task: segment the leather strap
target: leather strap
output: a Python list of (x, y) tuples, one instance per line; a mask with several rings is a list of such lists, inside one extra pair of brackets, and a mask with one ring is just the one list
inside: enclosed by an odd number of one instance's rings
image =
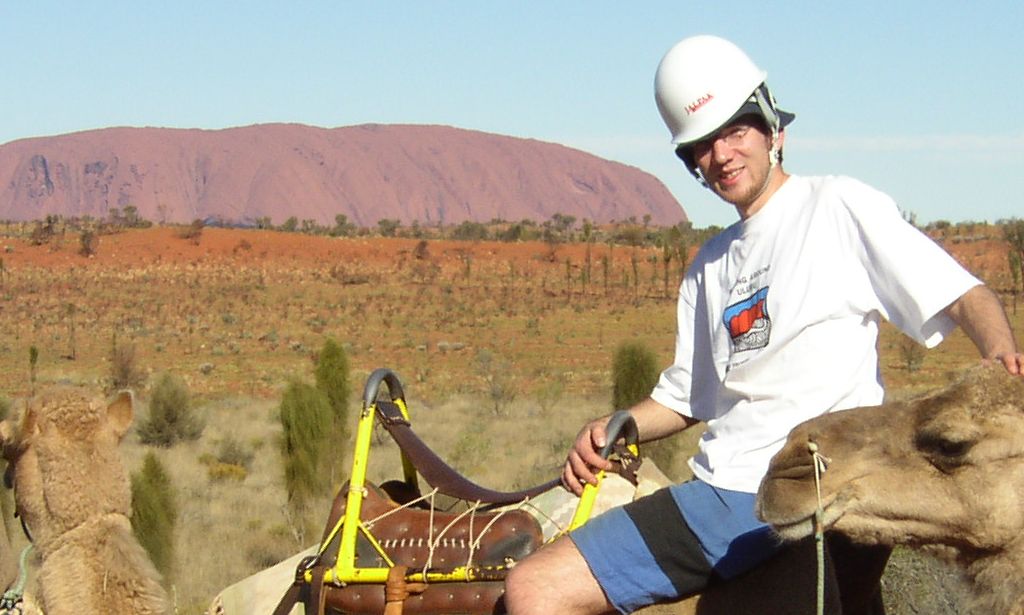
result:
[(305, 609), (306, 615), (324, 615), (326, 594), (323, 582), (327, 567), (321, 563), (312, 568), (312, 576), (309, 588), (308, 598), (305, 604)]
[(394, 402), (377, 401), (376, 408), (380, 422), (394, 439), (400, 448), (427, 482), (441, 493), (459, 499), (487, 504), (484, 508), (493, 506), (513, 504), (541, 494), (559, 485), (561, 480), (556, 478), (541, 485), (524, 490), (512, 492), (500, 492), (480, 486), (466, 478), (446, 463), (435, 453), (413, 432), (409, 423), (402, 415), (398, 406)]
[(385, 588), (385, 606), (383, 615), (402, 615), (404, 601), (413, 593), (421, 593), (427, 589), (427, 583), (408, 583), (405, 578), (408, 566), (396, 565), (389, 570)]

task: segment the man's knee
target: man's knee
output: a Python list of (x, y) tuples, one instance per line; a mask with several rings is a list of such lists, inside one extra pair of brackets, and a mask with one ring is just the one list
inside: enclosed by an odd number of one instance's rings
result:
[(514, 566), (506, 578), (505, 606), (509, 615), (528, 615), (534, 613), (599, 613), (607, 610), (608, 605), (603, 592), (591, 573), (584, 559), (570, 539), (563, 537), (535, 552)]

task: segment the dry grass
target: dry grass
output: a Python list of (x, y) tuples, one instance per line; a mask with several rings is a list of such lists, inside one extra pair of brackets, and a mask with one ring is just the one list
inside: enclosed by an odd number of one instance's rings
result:
[[(200, 439), (158, 452), (179, 491), (178, 559), (173, 590), (182, 615), (199, 613), (218, 590), (317, 539), (296, 535), (297, 520), (287, 519), (277, 440), (280, 430), (276, 417), (279, 394), (290, 377), (312, 380), (312, 356), (329, 335), (347, 346), (357, 393), (369, 371), (385, 365), (396, 370), (406, 386), (417, 431), (456, 467), (486, 486), (512, 489), (553, 477), (571, 438), (586, 418), (610, 411), (610, 360), (615, 347), (627, 338), (643, 341), (666, 363), (671, 359), (675, 325), (674, 297), (665, 297), (661, 277), (648, 257), (656, 251), (639, 251), (639, 287), (633, 286), (630, 248), (614, 247), (607, 291), (596, 267), (593, 282), (584, 289), (578, 276), (585, 247), (563, 244), (552, 259), (547, 245), (431, 241), (425, 259), (413, 255), (417, 240), (328, 239), (264, 232), (205, 229), (198, 245), (176, 237), (166, 228), (104, 236), (93, 258), (79, 256), (74, 241), (34, 248), (17, 239), (6, 239), (0, 289), (0, 385), (8, 398), (24, 395), (29, 389), (28, 348), (39, 348), (39, 383), (62, 381), (107, 385), (112, 341), (135, 344), (137, 364), (151, 375), (167, 369), (185, 379), (207, 428)], [(918, 371), (907, 373), (900, 355), (898, 334), (886, 326), (880, 343), (884, 376), (895, 394), (941, 384), (952, 370), (975, 360), (970, 342), (959, 333), (925, 357)], [(516, 398), (496, 416), (477, 357), (481, 350), (500, 358), (514, 378)], [(229, 437), (253, 455), (245, 478), (227, 472), (211, 476), (210, 463)], [(394, 445), (386, 441), (374, 447), (370, 473), (377, 480), (396, 477), (400, 471)], [(145, 449), (132, 433), (123, 446), (129, 468), (139, 468)], [(958, 258), (990, 268), (993, 256), (974, 242)], [(323, 524), (329, 503), (324, 498), (308, 523)], [(974, 269), (999, 287), (999, 270)], [(681, 478), (686, 472), (682, 455), (669, 473)], [(351, 446), (336, 444), (347, 469)], [(607, 244), (593, 247), (595, 262), (608, 252)], [(1024, 328), (1024, 310), (1014, 318), (1017, 332)], [(692, 451), (694, 435), (689, 434), (679, 444)]]

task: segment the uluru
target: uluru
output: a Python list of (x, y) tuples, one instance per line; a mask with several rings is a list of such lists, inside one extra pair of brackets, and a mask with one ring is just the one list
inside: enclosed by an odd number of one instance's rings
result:
[(359, 226), (372, 226), (382, 219), (445, 225), (469, 221), (548, 219), (557, 213), (600, 223), (646, 217), (655, 224), (675, 224), (688, 218), (678, 202), (657, 178), (639, 169), (558, 144), (444, 126), (426, 125), (365, 125), (325, 128), (294, 124), (265, 124), (215, 130), (138, 127), (121, 127), (18, 140), (0, 146), (0, 219), (33, 221), (48, 216), (107, 218), (112, 210), (134, 207), (142, 218), (158, 222), (183, 223), (199, 219), (217, 219), (241, 224), (267, 218), (276, 224), (291, 218), (332, 224), (340, 214)]

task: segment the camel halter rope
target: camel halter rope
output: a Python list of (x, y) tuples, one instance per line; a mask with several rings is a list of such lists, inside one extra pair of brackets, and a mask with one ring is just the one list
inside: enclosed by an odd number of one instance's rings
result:
[(22, 550), (19, 560), (19, 575), (15, 586), (6, 591), (0, 599), (0, 614), (16, 614), (20, 615), (23, 611), (21, 603), (23, 601), (24, 589), (27, 579), (27, 559), (32, 549), (32, 545), (30, 544)]
[(812, 441), (808, 441), (808, 447), (814, 468), (815, 487), (817, 501), (813, 523), (817, 562), (816, 607), (817, 615), (824, 615), (824, 597), (825, 575), (823, 506), (821, 494), (821, 475), (826, 471), (828, 464), (831, 460), (819, 453), (818, 445)]

